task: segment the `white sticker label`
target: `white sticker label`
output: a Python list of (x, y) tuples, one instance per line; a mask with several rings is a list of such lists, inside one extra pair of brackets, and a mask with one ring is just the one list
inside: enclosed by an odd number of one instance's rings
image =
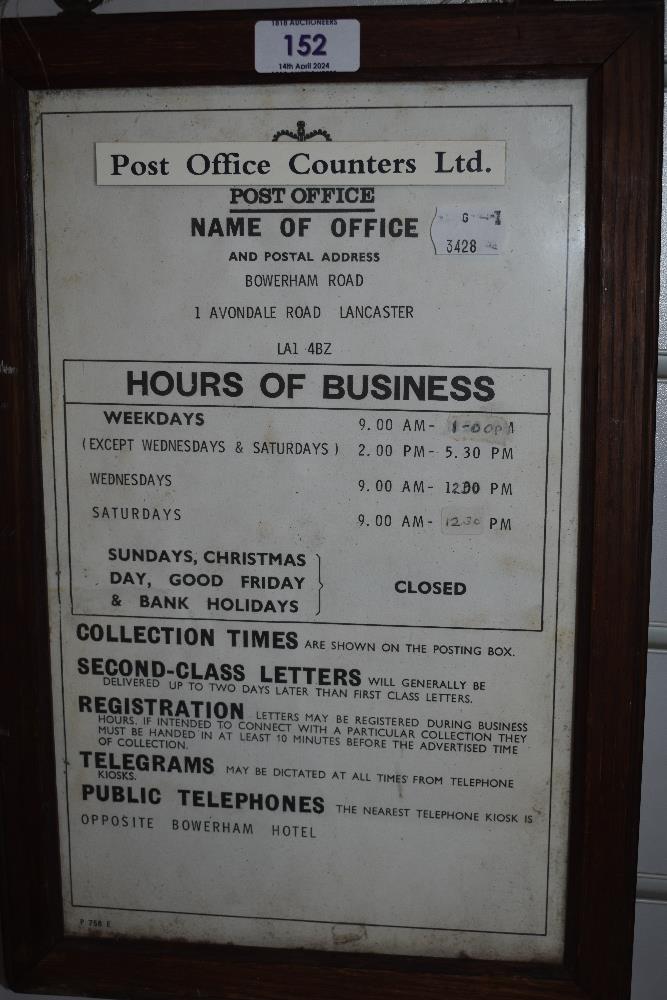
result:
[(330, 19), (281, 19), (258, 21), (255, 26), (255, 70), (260, 73), (276, 73), (354, 71), (360, 68), (360, 22), (355, 19), (334, 20)]
[(504, 234), (503, 220), (501, 210), (494, 209), (471, 210), (463, 208), (437, 208), (431, 227), (431, 237), (437, 255), (459, 256), (464, 255), (496, 255), (502, 251), (502, 241)]

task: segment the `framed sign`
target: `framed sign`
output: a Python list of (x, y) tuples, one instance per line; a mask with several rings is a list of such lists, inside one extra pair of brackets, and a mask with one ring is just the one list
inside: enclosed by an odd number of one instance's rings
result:
[(5, 667), (2, 678), (3, 932), (9, 984), (23, 991), (251, 998), (408, 997), (622, 998), (629, 991), (647, 613), (656, 317), (661, 41), (661, 4), (514, 5), (503, 10), (319, 10), (295, 19), (242, 14), (26, 22), (5, 32), (2, 127), (5, 265), (2, 332)]

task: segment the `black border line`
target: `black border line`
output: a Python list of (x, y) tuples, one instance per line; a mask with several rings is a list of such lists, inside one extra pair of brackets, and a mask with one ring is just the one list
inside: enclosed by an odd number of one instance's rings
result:
[[(40, 135), (42, 170), (42, 188), (43, 210), (46, 317), (48, 352), (49, 390), (53, 484), (54, 531), (56, 571), (58, 602), (58, 619), (60, 658), (61, 663), (60, 692), (62, 701), (61, 710), (64, 758), (65, 799), (68, 833), (67, 844), (69, 875), (70, 904), (75, 906), (72, 873), (72, 849), (70, 829), (70, 804), (69, 771), (67, 741), (67, 728), (65, 724), (65, 696), (62, 607), (62, 576), (60, 568), (60, 543), (59, 538), (56, 463), (54, 407), (53, 394), (53, 378), (51, 332), (51, 317), (49, 283), (49, 265), (46, 184), (46, 173), (44, 157), (44, 115), (40, 113)], [(67, 487), (68, 529), (68, 551), (70, 550), (69, 529), (69, 491)], [(51, 621), (52, 609), (49, 602), (48, 614)], [(63, 404), (64, 418), (66, 423), (66, 408)], [(46, 497), (45, 499), (45, 521), (46, 519)]]
[(541, 604), (540, 628), (541, 632), (544, 628), (545, 585), (546, 577), (546, 560), (547, 538), (549, 473), (550, 455), (550, 449), (551, 415), (552, 369), (548, 370), (548, 410), (549, 416), (547, 420), (546, 431), (545, 490), (545, 509), (543, 543), (542, 560), (542, 581)]
[(269, 920), (284, 923), (298, 923), (343, 926), (361, 926), (379, 928), (389, 928), (422, 931), (441, 931), (456, 933), (485, 934), (493, 934), (503, 936), (530, 937), (537, 938), (547, 936), (543, 932), (480, 930), (470, 930), (463, 928), (438, 927), (376, 923), (365, 921), (328, 920), (301, 918), (277, 917), (264, 917), (252, 915), (242, 915), (218, 913), (201, 913), (196, 911), (158, 910), (147, 910), (140, 908), (109, 906), (101, 907), (88, 904), (72, 904), (74, 908), (115, 911), (135, 913), (149, 913), (183, 915), (207, 918), (211, 917), (244, 920)]
[(74, 615), (73, 584), (72, 559), (72, 535), (71, 526), (69, 462), (69, 448), (67, 423), (68, 405), (66, 397), (66, 361), (64, 358), (62, 362), (63, 394), (64, 428), (65, 471), (66, 479), (67, 515), (68, 547), (70, 612)]
[[(103, 401), (97, 402), (90, 402), (75, 400), (69, 401), (67, 405), (87, 406), (130, 407), (161, 407), (195, 409), (273, 409), (278, 411), (307, 410), (338, 412), (357, 412), (361, 414), (368, 412), (415, 413), (447, 413), (476, 414), (485, 415), (491, 418), (496, 415), (550, 416), (549, 411), (532, 411), (500, 410), (488, 411), (468, 409), (464, 410), (437, 410), (423, 408), (419, 410), (395, 407), (334, 407), (282, 405), (278, 406), (271, 404), (260, 405), (252, 404), (205, 404), (193, 403), (189, 405), (185, 403), (173, 404), (162, 403), (158, 401), (153, 403), (123, 403)], [(124, 424), (116, 424), (118, 428)]]
[[(162, 108), (149, 109), (143, 108), (58, 111), (44, 111), (41, 115), (72, 117), (76, 115), (133, 114), (187, 114), (233, 112), (245, 113), (249, 111), (265, 112), (270, 111), (346, 111), (391, 110), (423, 110), (431, 108), (438, 110), (492, 110), (496, 109), (515, 110), (546, 108), (555, 108), (559, 109), (572, 108), (571, 104), (538, 103), (534, 104), (499, 104), (495, 105), (465, 104), (443, 105), (423, 104), (389, 105), (369, 105), (365, 107), (357, 105), (325, 105), (321, 106), (285, 105), (268, 107), (234, 107), (226, 108), (212, 107), (190, 108), (186, 110), (173, 110)], [(431, 81), (385, 81), (393, 86), (422, 86), (430, 83), (448, 86), (451, 82), (435, 80)], [(284, 85), (276, 82), (275, 86), (304, 86), (304, 84), (286, 80)], [(250, 82), (239, 86), (249, 88), (266, 86), (267, 84)], [(361, 86), (383, 85), (381, 81), (364, 81)], [(212, 89), (212, 85), (200, 84), (188, 89)], [(176, 85), (166, 85), (163, 90), (171, 89), (178, 90)], [(333, 81), (322, 81), (322, 86), (332, 86)], [(507, 82), (499, 78), (487, 82)], [(307, 81), (312, 86), (317, 86), (318, 81)], [(235, 140), (239, 141), (271, 141), (269, 140)], [(131, 89), (147, 90), (146, 86)], [(367, 141), (365, 140), (340, 140), (344, 141)], [(453, 139), (447, 141), (470, 141)], [(403, 141), (418, 141), (411, 139), (407, 139)], [(543, 83), (546, 78), (536, 78), (541, 79)]]
[(462, 626), (405, 625), (395, 623), (315, 621), (310, 620), (282, 619), (260, 619), (242, 618), (244, 619), (185, 616), (164, 616), (133, 614), (134, 615), (107, 614), (100, 612), (72, 612), (72, 617), (85, 618), (104, 618), (161, 621), (201, 621), (246, 623), (250, 624), (257, 623), (269, 626), (288, 624), (295, 625), (313, 625), (342, 626), (352, 628), (380, 628), (391, 629), (406, 628), (419, 629), (481, 632), (494, 631), (535, 634), (543, 632), (543, 628), (508, 628), (501, 626), (492, 626), (484, 627)]
[[(133, 358), (66, 358), (67, 363), (96, 364), (129, 364), (144, 363), (157, 366), (168, 364), (190, 365), (196, 367), (207, 364), (214, 365), (238, 365), (270, 367), (282, 366), (293, 367), (370, 367), (377, 368), (379, 364), (384, 367), (440, 369), (467, 369), (485, 371), (489, 370), (500, 371), (534, 371), (548, 373), (552, 369), (543, 366), (495, 365), (451, 365), (435, 365), (431, 363), (374, 363), (368, 362), (350, 363), (340, 362), (254, 361), (213, 361), (205, 359), (190, 360), (178, 359), (172, 360), (166, 359), (152, 360)], [(489, 415), (493, 416), (494, 410), (489, 410)], [(471, 411), (463, 409), (463, 413)]]
[[(366, 926), (383, 927), (392, 927), (417, 930), (434, 930), (475, 934), (479, 933), (498, 934), (512, 936), (545, 937), (547, 932), (548, 896), (551, 856), (551, 804), (553, 796), (553, 769), (554, 731), (555, 719), (554, 712), (556, 679), (554, 665), (554, 677), (552, 711), (552, 731), (550, 785), (550, 805), (548, 826), (547, 877), (545, 888), (546, 911), (545, 918), (545, 931), (541, 933), (483, 931), (449, 928), (403, 927), (403, 925), (366, 924)], [(248, 107), (219, 109), (213, 108), (189, 109), (181, 112), (165, 109), (117, 109), (43, 112), (41, 113), (44, 219), (46, 230), (46, 203), (44, 157), (44, 118), (48, 115), (61, 115), (70, 116), (84, 114), (90, 115), (101, 114), (152, 114), (167, 113), (171, 114), (214, 113), (222, 111), (231, 112), (265, 111), (265, 108), (253, 108)], [(498, 109), (521, 111), (532, 108), (570, 108), (570, 152), (569, 159), (567, 224), (568, 238), (566, 253), (569, 261), (569, 241), (572, 143), (572, 124), (573, 104), (556, 105), (546, 104), (483, 105), (427, 105), (427, 107), (442, 110), (470, 109), (492, 111)], [(295, 110), (359, 111), (367, 109), (352, 106), (330, 106), (323, 107), (310, 107), (305, 109), (301, 106), (273, 107), (273, 111)], [(560, 505), (556, 587), (556, 627), (558, 606), (558, 584), (560, 577), (560, 528), (562, 524), (562, 494), (561, 492)], [(67, 809), (68, 839), (70, 863), (70, 887), (72, 883), (71, 848), (71, 837), (69, 811), (69, 786), (67, 780)], [(148, 910), (142, 909), (135, 911), (129, 909), (95, 906), (86, 908), (102, 909), (106, 910), (121, 909), (125, 912), (156, 913), (178, 913), (179, 911)], [(424, 105), (372, 105), (373, 109), (386, 110), (401, 110), (419, 107), (421, 109)], [(61, 686), (64, 699), (64, 659), (62, 653), (62, 603), (59, 611), (61, 642)], [(294, 918), (255, 917), (247, 919), (264, 920), (283, 920), (300, 923), (314, 923), (318, 921), (300, 920)], [(45, 241), (46, 275), (46, 296), (48, 304), (48, 254)], [(47, 329), (50, 358), (51, 353), (50, 310), (47, 316)], [(53, 386), (50, 374), (51, 414), (53, 416)], [(184, 910), (182, 915), (205, 916), (225, 916), (221, 915), (188, 913)], [(54, 473), (54, 490), (55, 488), (55, 445), (52, 437)], [(561, 437), (561, 484), (563, 469), (563, 441)], [(64, 707), (63, 705), (62, 723), (64, 734), (66, 731)], [(565, 294), (567, 298), (567, 278), (569, 271), (566, 264)], [(562, 426), (564, 426), (564, 397), (561, 402), (562, 408)], [(122, 363), (122, 359), (109, 359), (111, 363)], [(56, 505), (55, 531), (57, 539), (57, 503)], [(73, 892), (71, 903), (73, 908), (84, 905), (73, 903)], [(565, 355), (564, 353), (563, 375), (565, 378)], [(565, 320), (565, 334), (566, 336), (567, 314)], [(347, 923), (343, 921), (336, 921), (337, 924)], [(551, 423), (548, 417), (547, 426)]]
[[(548, 833), (547, 850), (548, 863), (545, 902), (545, 934), (548, 930), (552, 825), (555, 719), (556, 689), (558, 657), (558, 635), (560, 580), (561, 540), (563, 516), (562, 507), (562, 493), (564, 454), (564, 440), (567, 357), (568, 297), (570, 274), (569, 265), (571, 211), (571, 191), (573, 122), (573, 106), (570, 105), (569, 134), (568, 189), (565, 276), (564, 325), (563, 340), (563, 376), (561, 410), (560, 470), (557, 557), (555, 589), (554, 646), (553, 680), (551, 714), (551, 744), (549, 808), (547, 829)], [(571, 813), (571, 776), (568, 788), (568, 820)], [(567, 879), (569, 860), (567, 856), (568, 843), (566, 839), (565, 844), (565, 874)], [(578, 442), (580, 453), (582, 432), (580, 417)], [(569, 753), (570, 757), (570, 772), (573, 747), (570, 739)], [(579, 519), (577, 510), (577, 538), (579, 534)], [(571, 720), (574, 708), (572, 701), (570, 709)], [(581, 382), (578, 396), (581, 400)], [(582, 362), (583, 360), (583, 338), (582, 340)], [(573, 647), (573, 666), (574, 664), (574, 645)], [(576, 550), (578, 562), (578, 547)]]

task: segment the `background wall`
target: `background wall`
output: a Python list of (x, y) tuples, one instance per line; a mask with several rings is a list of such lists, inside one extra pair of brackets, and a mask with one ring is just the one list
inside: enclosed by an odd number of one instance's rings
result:
[[(667, 729), (664, 723), (667, 713), (667, 253), (663, 253), (661, 260), (661, 282), (658, 384), (657, 389), (656, 461), (655, 473), (652, 572), (642, 797), (642, 809), (638, 869), (634, 964), (633, 969), (633, 1000), (658, 1000), (666, 993), (667, 967)], [(662, 245), (667, 249), (667, 209), (663, 196)], [(663, 159), (663, 188), (667, 189), (667, 167)]]
[[(667, 994), (667, 798), (667, 698), (667, 256), (665, 252), (661, 265), (661, 306), (659, 375), (657, 386), (657, 426), (652, 574), (642, 806), (637, 891), (635, 945), (632, 1000), (662, 1000)], [(182, 10), (205, 10), (241, 8), (278, 8), (288, 6), (280, 0), (241, 0), (227, 3), (208, 0), (105, 0), (95, 16), (111, 13)], [(0, 17), (23, 17), (53, 15), (59, 12), (53, 0), (0, 0)], [(325, 6), (334, 0), (291, 0), (289, 7)], [(352, 6), (377, 4), (378, 0), (336, 0), (337, 4)], [(424, 0), (428, 2), (460, 3), (501, 2), (505, 0)], [(662, 243), (667, 249), (667, 212), (663, 201)], [(7, 1000), (15, 995), (0, 985), (0, 1000)], [(380, 0), (384, 4), (403, 4), (406, 0)], [(667, 171), (663, 163), (663, 184), (667, 189)]]

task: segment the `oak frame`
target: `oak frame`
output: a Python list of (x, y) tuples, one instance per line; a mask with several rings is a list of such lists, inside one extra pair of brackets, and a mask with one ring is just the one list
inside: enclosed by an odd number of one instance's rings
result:
[(333, 76), (338, 81), (448, 80), (545, 77), (585, 77), (589, 88), (583, 413), (574, 747), (566, 950), (563, 966), (378, 956), (66, 938), (62, 926), (50, 682), (36, 355), (35, 298), (32, 257), (28, 92), (32, 89), (121, 86), (239, 84), (309, 80), (308, 75), (258, 77), (253, 68), (253, 24), (276, 11), (38, 19), (3, 22), (0, 121), (0, 206), (3, 269), (0, 275), (0, 356), (9, 370), (0, 377), (2, 426), (0, 524), (2, 635), (6, 663), (0, 677), (0, 900), (7, 982), (20, 991), (147, 997), (224, 997), (236, 1000), (311, 1000), (320, 998), (502, 1000), (619, 1000), (630, 994), (648, 609), (656, 359), (662, 82), (662, 0), (628, 3), (525, 2), (504, 6), (299, 10), (299, 16), (355, 16), (361, 21), (361, 71)]

